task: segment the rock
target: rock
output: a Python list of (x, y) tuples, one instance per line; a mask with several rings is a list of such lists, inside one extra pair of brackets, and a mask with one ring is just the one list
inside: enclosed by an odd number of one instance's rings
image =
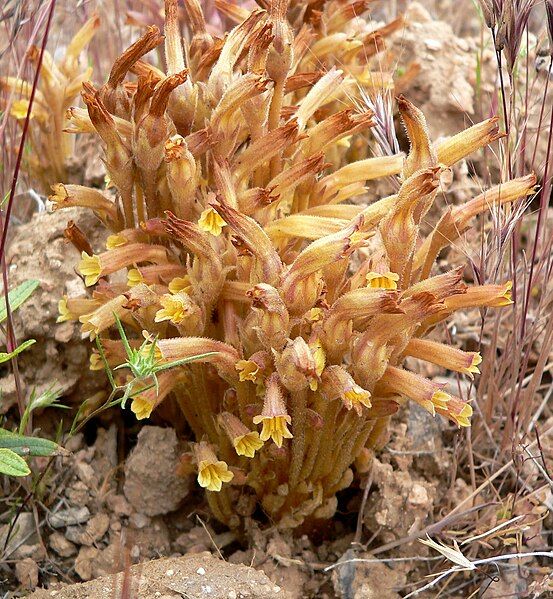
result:
[(88, 521), (84, 530), (78, 526), (69, 526), (66, 531), (65, 536), (69, 541), (79, 545), (91, 546), (96, 544), (105, 534), (109, 527), (110, 521), (108, 515), (103, 513), (96, 514)]
[(73, 543), (68, 540), (65, 536), (58, 532), (54, 532), (49, 538), (49, 544), (53, 551), (62, 557), (69, 557), (77, 553), (77, 549)]
[[(130, 576), (135, 583), (136, 596), (142, 599), (181, 599), (182, 597), (220, 599), (292, 599), (292, 595), (282, 588), (272, 583), (265, 574), (249, 567), (233, 565), (218, 559), (207, 553), (174, 558), (165, 558), (130, 567)], [(122, 576), (110, 575), (87, 583), (60, 588), (55, 595), (55, 599), (112, 599), (121, 587)], [(29, 599), (52, 599), (51, 591), (41, 589), (29, 595)], [(92, 548), (84, 548), (80, 551), (88, 550)]]
[(345, 599), (400, 599), (401, 595), (396, 590), (404, 586), (406, 581), (406, 575), (401, 567), (393, 569), (380, 562), (368, 563), (349, 561), (355, 558), (375, 559), (369, 554), (358, 554), (349, 549), (342, 558), (343, 564), (332, 570), (332, 580), (337, 597)]
[(95, 488), (98, 486), (98, 481), (97, 477), (95, 473), (95, 468), (89, 464), (81, 461), (75, 464), (74, 468), (77, 476), (83, 483), (90, 487)]
[(456, 36), (449, 24), (433, 19), (424, 6), (417, 2), (411, 2), (405, 13), (405, 27), (394, 35), (391, 49), (404, 64), (417, 63), (421, 71), (404, 92), (429, 118), (428, 124), (432, 138), (456, 133), (465, 127), (466, 114), (474, 115), (474, 82), (476, 67), (476, 47), (469, 46), (466, 41)]
[[(24, 557), (28, 557), (19, 555), (18, 550), (25, 544), (31, 544), (37, 541), (35, 521), (33, 515), (28, 512), (22, 512), (19, 516), (11, 532), (4, 556), (6, 558), (10, 557), (13, 553), (15, 558)], [(0, 547), (4, 547), (8, 533), (11, 525), (7, 524), (0, 528)]]
[(36, 562), (30, 558), (26, 558), (18, 561), (15, 566), (15, 571), (17, 579), (24, 588), (32, 590), (38, 585), (39, 570)]
[(138, 529), (142, 529), (150, 525), (151, 519), (147, 516), (143, 514), (139, 513), (135, 513), (130, 516), (129, 522), (134, 528)]
[(382, 463), (375, 458), (373, 464), (373, 480), (376, 487), (370, 495), (365, 512), (365, 523), (369, 530), (379, 530), (379, 538), (384, 542), (389, 542), (408, 535), (415, 530), (422, 529), (432, 516), (436, 492), (435, 486), (421, 478), (416, 477), (408, 471), (395, 470), (391, 464)]
[(189, 479), (177, 476), (176, 471), (178, 460), (178, 443), (175, 431), (169, 428), (146, 426), (139, 432), (137, 444), (127, 460), (125, 467), (125, 476), (124, 493), (129, 502), (136, 511), (149, 516), (163, 515), (176, 510), (188, 493), (190, 484)]
[(105, 535), (108, 530), (110, 522), (108, 515), (103, 513), (98, 513), (91, 518), (87, 523), (85, 533), (90, 540), (90, 544), (97, 542)]
[(86, 484), (81, 481), (77, 481), (65, 490), (65, 494), (70, 504), (75, 507), (84, 507), (90, 501), (91, 497), (91, 490)]
[(129, 528), (127, 531), (129, 542), (132, 546), (132, 552), (134, 552), (134, 559), (139, 560), (150, 559), (161, 556), (170, 554), (170, 546), (171, 548), (169, 529), (161, 517), (157, 517), (152, 520), (150, 525), (142, 528)]
[(34, 544), (23, 544), (19, 546), (13, 555), (14, 558), (20, 560), (28, 558), (31, 558), (36, 561), (40, 561), (46, 557), (45, 548), (41, 543), (36, 543)]
[(72, 507), (64, 510), (60, 510), (55, 513), (51, 513), (48, 518), (49, 524), (54, 528), (60, 528), (84, 523), (88, 521), (90, 517), (90, 510), (86, 507)]
[(95, 451), (94, 460), (94, 469), (97, 479), (102, 481), (108, 479), (108, 482), (114, 482), (113, 473), (118, 465), (117, 442), (117, 427), (112, 424), (108, 430), (101, 428), (97, 430), (97, 438), (94, 444)]
[[(28, 223), (10, 229), (14, 234), (7, 251), (7, 262), (10, 266), (10, 287), (14, 288), (24, 281), (31, 279), (39, 280), (40, 285), (30, 298), (14, 313), (14, 325), (17, 339), (36, 339), (36, 343), (18, 358), (19, 372), (23, 388), (35, 388), (37, 395), (53, 385), (62, 389), (65, 404), (73, 400), (79, 403), (105, 385), (105, 377), (88, 369), (89, 344), (83, 342), (80, 333), (80, 323), (74, 321), (57, 324), (58, 302), (64, 294), (77, 296), (86, 294), (85, 286), (75, 269), (79, 259), (79, 252), (65, 239), (63, 234), (68, 220), (73, 220), (88, 236), (95, 251), (103, 250), (106, 233), (92, 212), (80, 209), (67, 209), (54, 214), (43, 212), (34, 216)], [(8, 374), (0, 380), (0, 387), (3, 392), (0, 413), (4, 413), (17, 401), (12, 374)]]
[(122, 495), (112, 495), (107, 495), (106, 502), (108, 507), (115, 515), (119, 517), (126, 516), (130, 516), (132, 512), (132, 507), (125, 497)]
[(74, 567), (75, 571), (81, 579), (85, 581), (90, 580), (93, 576), (93, 562), (101, 552), (96, 548), (82, 546), (75, 561), (75, 565)]

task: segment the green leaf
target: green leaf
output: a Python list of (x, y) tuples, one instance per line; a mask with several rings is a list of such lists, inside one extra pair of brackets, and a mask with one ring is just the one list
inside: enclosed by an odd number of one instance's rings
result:
[(62, 454), (65, 450), (51, 440), (34, 437), (25, 436), (0, 428), (0, 449), (8, 449), (20, 456), (47, 457), (57, 454)]
[(31, 339), (26, 341), (21, 344), (12, 352), (8, 353), (4, 352), (0, 352), (0, 364), (1, 364), (10, 360), (15, 356), (22, 352), (34, 344), (37, 340)]
[[(29, 280), (24, 282), (14, 289), (9, 292), (8, 295), (10, 310), (13, 312), (19, 307), (29, 298), (39, 285), (41, 281), (35, 280)], [(5, 297), (0, 297), (0, 323), (7, 319), (7, 311)]]
[(0, 473), (10, 476), (20, 477), (29, 475), (31, 472), (25, 460), (9, 449), (4, 448), (0, 448)]

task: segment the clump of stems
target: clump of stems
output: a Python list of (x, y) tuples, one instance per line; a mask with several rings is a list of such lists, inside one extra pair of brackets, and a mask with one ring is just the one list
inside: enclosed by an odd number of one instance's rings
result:
[[(403, 367), (408, 356), (472, 377), (477, 373), (481, 355), (425, 338), (429, 332), (458, 309), (509, 306), (511, 284), (466, 285), (460, 267), (434, 271), (437, 254), (470, 228), (475, 216), (533, 193), (534, 175), (509, 180), (446, 212), (424, 238), (420, 226), (433, 206), (444, 170), (500, 137), (495, 116), (435, 145), (429, 139), (424, 115), (401, 95), (396, 101), (411, 144), (408, 155), (397, 152), (394, 142), (382, 156), (351, 156), (352, 140), (378, 123), (372, 110), (359, 111), (359, 89), (371, 96), (377, 113), (379, 100), (392, 86), (391, 76), (371, 67), (373, 53), (382, 50), (386, 29), (378, 33), (349, 35), (348, 23), (358, 15), (359, 2), (327, 2), (318, 13), (300, 3), (275, 0), (264, 10), (250, 10), (220, 1), (217, 7), (237, 25), (220, 40), (209, 33), (198, 2), (186, 3), (191, 38), (183, 43), (178, 32), (176, 0), (166, 0), (165, 36), (153, 26), (117, 59), (104, 85), (84, 84), (85, 113), (72, 113), (72, 130), (97, 133), (103, 142), (105, 167), (118, 196), (114, 202), (101, 191), (59, 183), (50, 197), (55, 207), (81, 206), (94, 211), (111, 231), (105, 252), (83, 253), (78, 268), (91, 295), (61, 300), (62, 319), (80, 320), (84, 337), (100, 339), (101, 361), (114, 368), (143, 352), (158, 377), (143, 390), (132, 389), (130, 409), (144, 420), (173, 400), (196, 438), (182, 464), (195, 470), (216, 518), (234, 527), (259, 504), (273, 522), (284, 529), (335, 514), (338, 491), (352, 484), (356, 458), (366, 463), (385, 442), (388, 420), (408, 400), (465, 428), (470, 425), (472, 406), (437, 383)], [(398, 175), (398, 192), (365, 206), (347, 201), (365, 194), (369, 181)], [(167, 69), (164, 74), (143, 60), (145, 54), (164, 43)], [(137, 81), (126, 80), (130, 72), (138, 73)], [(124, 338), (112, 334), (119, 324)], [(102, 368), (95, 353), (92, 366)]]

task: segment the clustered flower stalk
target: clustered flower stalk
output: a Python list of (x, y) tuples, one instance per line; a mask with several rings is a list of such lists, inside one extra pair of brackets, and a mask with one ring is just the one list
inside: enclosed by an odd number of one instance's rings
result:
[[(165, 37), (153, 26), (116, 61), (105, 85), (85, 84), (83, 94), (88, 113), (75, 113), (72, 129), (87, 132), (94, 128), (104, 144), (104, 160), (116, 200), (97, 190), (58, 184), (51, 199), (55, 207), (82, 206), (92, 210), (111, 231), (106, 250), (93, 256), (84, 251), (78, 269), (91, 293), (88, 297), (62, 299), (59, 318), (81, 320), (84, 336), (100, 337), (109, 365), (121, 364), (125, 354), (113, 326), (117, 316), (139, 347), (144, 337), (155, 341), (160, 364), (207, 353), (201, 361), (162, 373), (157, 394), (151, 388), (134, 396), (130, 407), (138, 419), (147, 419), (165, 402), (175, 401), (196, 439), (182, 464), (193, 464), (215, 517), (233, 527), (259, 504), (273, 523), (285, 529), (333, 515), (337, 506), (336, 493), (352, 484), (354, 461), (365, 463), (385, 441), (388, 420), (408, 400), (461, 426), (469, 426), (473, 407), (438, 384), (402, 367), (407, 356), (472, 377), (477, 373), (481, 355), (422, 338), (455, 311), (473, 307), (499, 307), (511, 304), (510, 284), (467, 286), (459, 268), (433, 273), (436, 255), (466, 231), (478, 214), (533, 193), (534, 175), (509, 181), (445, 213), (426, 238), (420, 228), (439, 190), (441, 172), (499, 137), (496, 117), (488, 119), (434, 146), (429, 137), (423, 113), (404, 97), (398, 98), (399, 111), (411, 143), (409, 153), (372, 157), (362, 140), (374, 124), (372, 111), (359, 111), (359, 96), (391, 89), (391, 77), (371, 68), (371, 56), (382, 50), (389, 30), (364, 31), (356, 17), (363, 3), (342, 1), (322, 2), (316, 10), (300, 2), (273, 0), (266, 10), (249, 10), (221, 0), (217, 7), (237, 25), (220, 39), (210, 34), (197, 1), (185, 3), (191, 40), (180, 39), (176, 0), (165, 0)], [(394, 175), (402, 183), (396, 193), (367, 205), (347, 201), (364, 195), (370, 180)], [(165, 43), (167, 74), (148, 64), (142, 56)], [(127, 82), (127, 73), (137, 74), (137, 81)], [(92, 368), (99, 368), (98, 356), (93, 354)]]
[[(75, 156), (74, 130), (69, 129), (69, 109), (76, 119), (83, 109), (71, 107), (81, 90), (82, 84), (92, 77), (92, 68), (86, 62), (84, 51), (94, 36), (100, 25), (99, 15), (92, 15), (70, 41), (66, 47), (62, 57), (56, 61), (49, 52), (45, 50), (42, 59), (39, 82), (31, 109), (30, 100), (33, 86), (29, 81), (9, 76), (0, 77), (0, 87), (10, 92), (11, 98), (9, 105), (11, 115), (23, 124), (29, 109), (33, 125), (29, 130), (31, 152), (25, 153), (24, 166), (34, 181), (39, 183), (41, 191), (47, 193), (54, 181), (66, 181), (70, 159)], [(33, 46), (28, 50), (27, 58), (33, 66), (37, 67), (40, 61), (40, 50)]]

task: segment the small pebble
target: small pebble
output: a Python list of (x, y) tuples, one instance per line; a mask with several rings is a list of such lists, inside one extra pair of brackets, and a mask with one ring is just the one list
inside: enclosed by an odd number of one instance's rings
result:
[(51, 513), (48, 520), (50, 525), (54, 528), (59, 528), (84, 523), (88, 521), (90, 517), (90, 510), (86, 507), (81, 507), (79, 508), (69, 508), (64, 510), (60, 510), (55, 513)]
[(195, 572), (200, 575), (202, 576), (206, 574), (205, 568), (201, 567)]

